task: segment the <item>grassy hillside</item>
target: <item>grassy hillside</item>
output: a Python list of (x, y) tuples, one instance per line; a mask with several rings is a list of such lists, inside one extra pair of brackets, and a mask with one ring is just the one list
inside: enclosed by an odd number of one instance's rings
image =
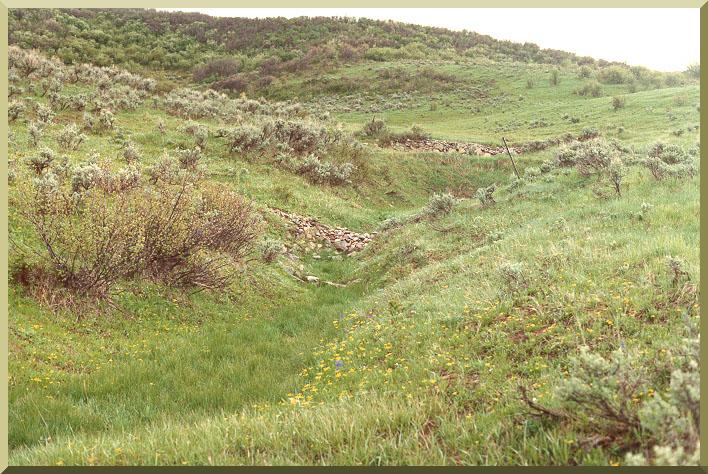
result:
[[(699, 273), (699, 83), (688, 73), (670, 75), (551, 52), (520, 54), (535, 48), (434, 29), (369, 21), (284, 19), (255, 21), (136, 11), (12, 11), (10, 93), (10, 463), (60, 465), (145, 464), (349, 464), (576, 465), (692, 463), (697, 452), (697, 334)], [(303, 57), (324, 31), (367, 44), (355, 58), (290, 71), (283, 65), (268, 85), (249, 82), (244, 90), (207, 91), (205, 85), (228, 77), (195, 77), (193, 54), (257, 61), (234, 74), (258, 73), (266, 53), (283, 53), (282, 63)], [(269, 207), (312, 217), (326, 225), (375, 235), (363, 250), (350, 254), (293, 232), (292, 226)], [(522, 178), (516, 178), (506, 153), (487, 156), (394, 148), (415, 124), (422, 129), (414, 143), (432, 139), (500, 146), (502, 137), (526, 150), (514, 157)], [(132, 33), (140, 50), (183, 40), (181, 64), (169, 71), (172, 58), (139, 64), (114, 54)], [(236, 45), (233, 25), (252, 32)], [(150, 234), (160, 231), (163, 238), (150, 249)], [(440, 52), (417, 51), (416, 41)], [(106, 66), (115, 62), (141, 75)], [(284, 32), (298, 31), (290, 45)], [(40, 30), (37, 17), (53, 26)]]

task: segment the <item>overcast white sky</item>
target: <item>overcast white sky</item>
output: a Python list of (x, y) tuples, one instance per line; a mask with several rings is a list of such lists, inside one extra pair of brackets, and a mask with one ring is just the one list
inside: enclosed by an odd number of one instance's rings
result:
[(185, 8), (168, 10), (196, 11), (215, 16), (252, 17), (344, 16), (394, 20), (423, 25), (444, 27), (455, 30), (470, 30), (497, 38), (521, 42), (533, 42), (544, 48), (559, 49), (606, 60), (623, 61), (631, 65), (640, 65), (663, 71), (676, 71), (685, 69), (687, 65), (699, 62), (700, 40), (699, 9), (695, 8), (595, 8), (542, 8), (534, 9), (512, 8), (476, 8), (470, 9), (448, 8)]

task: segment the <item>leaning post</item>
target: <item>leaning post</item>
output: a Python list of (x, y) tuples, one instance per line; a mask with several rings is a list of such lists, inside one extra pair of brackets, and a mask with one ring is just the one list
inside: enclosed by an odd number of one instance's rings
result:
[(511, 161), (515, 174), (517, 178), (521, 178), (516, 167), (515, 163), (511, 154), (509, 148), (505, 139), (505, 137), (502, 137), (503, 142), (505, 146), (507, 153)]

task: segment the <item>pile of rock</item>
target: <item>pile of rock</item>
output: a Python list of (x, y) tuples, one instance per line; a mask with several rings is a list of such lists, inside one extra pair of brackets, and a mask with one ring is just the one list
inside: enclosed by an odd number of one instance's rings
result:
[[(404, 139), (392, 144), (392, 148), (399, 150), (406, 151), (429, 152), (427, 151), (446, 153), (457, 153), (481, 156), (491, 156), (506, 152), (506, 148), (502, 146), (496, 147), (475, 143), (457, 142), (432, 139), (412, 140), (414, 139)], [(519, 154), (522, 150), (510, 145), (510, 151)]]
[(320, 246), (315, 244), (315, 241), (320, 241), (328, 244), (338, 251), (350, 254), (362, 250), (372, 239), (375, 233), (357, 233), (345, 228), (337, 227), (331, 227), (321, 223), (311, 217), (302, 216), (275, 208), (270, 209), (277, 215), (294, 225), (294, 233), (296, 237), (309, 241), (313, 250)]

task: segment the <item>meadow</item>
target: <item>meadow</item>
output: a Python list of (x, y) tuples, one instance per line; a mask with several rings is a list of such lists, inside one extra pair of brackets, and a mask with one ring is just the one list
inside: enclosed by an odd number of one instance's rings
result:
[[(697, 463), (699, 228), (699, 83), (689, 72), (667, 75), (610, 64), (544, 63), (477, 53), (397, 57), (373, 47), (357, 61), (280, 75), (260, 91), (213, 91), (186, 74), (130, 64), (108, 67), (91, 51), (84, 67), (65, 50), (55, 59), (17, 16), (16, 43), (35, 41), (37, 50), (11, 46), (10, 148), (9, 433), (10, 465), (430, 465), (596, 465)], [(397, 150), (389, 146), (416, 125), (427, 138), (500, 147), (503, 136), (514, 146), (564, 138), (513, 156), (521, 176), (516, 178), (508, 156)], [(313, 217), (325, 225), (373, 234), (372, 242), (356, 253), (340, 252), (330, 244), (298, 236), (271, 208)], [(152, 219), (173, 229), (147, 254)], [(221, 245), (220, 236), (232, 237), (239, 247)], [(161, 90), (166, 73), (174, 77), (169, 90)], [(80, 22), (67, 12), (54, 20)], [(236, 221), (251, 223), (234, 236)], [(600, 91), (580, 94), (589, 83)]]

